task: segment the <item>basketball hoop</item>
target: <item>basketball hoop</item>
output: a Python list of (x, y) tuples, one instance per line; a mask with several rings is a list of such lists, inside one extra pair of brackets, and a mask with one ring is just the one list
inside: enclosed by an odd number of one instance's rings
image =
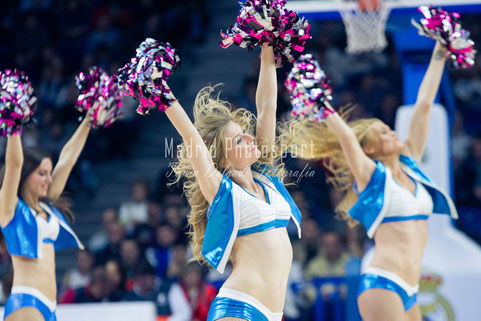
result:
[[(346, 53), (356, 54), (371, 51), (380, 52), (386, 48), (387, 42), (385, 35), (385, 31), (386, 23), (390, 13), (391, 9), (387, 1), (379, 0), (357, 0), (357, 5), (353, 6), (341, 6), (340, 13), (345, 26), (347, 38)], [(340, 1), (348, 1), (353, 2), (353, 0), (337, 0)]]

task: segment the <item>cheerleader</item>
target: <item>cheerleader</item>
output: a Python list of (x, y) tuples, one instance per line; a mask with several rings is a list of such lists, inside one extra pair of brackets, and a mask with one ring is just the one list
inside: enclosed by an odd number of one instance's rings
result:
[(433, 181), (424, 174), (418, 166), (424, 151), (429, 127), (430, 111), (439, 87), (445, 64), (446, 50), (437, 42), (430, 63), (419, 90), (417, 100), (414, 107), (407, 140), (402, 143), (391, 128), (378, 119), (361, 119), (347, 124), (341, 116), (331, 109), (326, 108), (327, 116), (324, 123), (310, 123), (304, 127), (296, 138), (295, 144), (315, 144), (311, 154), (306, 158), (323, 158), (333, 175), (330, 180), (338, 189), (346, 191), (345, 197), (336, 209), (339, 217), (353, 224), (361, 223), (366, 229), (369, 237), (374, 239), (376, 246), (374, 257), (362, 275), (358, 299), (359, 309), (364, 321), (400, 320), (422, 320), (416, 297), (418, 292), (422, 258), (428, 237), (427, 218), (433, 213), (449, 215), (453, 218), (457, 218), (457, 213), (452, 201), (447, 194), (438, 188)]
[(221, 320), (280, 321), (282, 317), (288, 276), (292, 260), (292, 249), (286, 226), (292, 217), (300, 232), (301, 214), (280, 179), (285, 171), (283, 163), (278, 163), (281, 153), (281, 141), (285, 146), (292, 137), (292, 133), (299, 122), (285, 123), (276, 139), (277, 82), (273, 48), (264, 44), (262, 49), (260, 75), (256, 95), (257, 117), (243, 108), (232, 110), (227, 102), (219, 100), (218, 96), (212, 96), (213, 87), (203, 88), (196, 97), (194, 108), (194, 124), (176, 100), (167, 110), (166, 114), (183, 139), (179, 161), (173, 167), (177, 180), (183, 180), (184, 190), (191, 208), (189, 223), (191, 227), (191, 244), (195, 260), (206, 262), (223, 274), (227, 261), (232, 260), (233, 269), (210, 308), (208, 321)]
[[(73, 217), (69, 204), (61, 197), (68, 178), (86, 142), (92, 122), (91, 113), (82, 121), (73, 135), (63, 148), (54, 169), (51, 156), (44, 151), (36, 148), (23, 149), (21, 141), (21, 128), (18, 123), (19, 111), (27, 110), (26, 117), (34, 113), (32, 109), (22, 107), (6, 100), (1, 117), (3, 135), (8, 136), (4, 165), (0, 173), (1, 182), (0, 193), (0, 225), (4, 242), (12, 260), (14, 274), (12, 289), (5, 305), (4, 321), (22, 320), (55, 321), (56, 302), (57, 290), (55, 264), (55, 250), (73, 248), (83, 249), (83, 246), (69, 224)], [(2, 97), (9, 97), (16, 102), (35, 101), (30, 97), (19, 98), (18, 89), (27, 88), (26, 84), (10, 83), (2, 87)], [(107, 121), (111, 123), (114, 119), (105, 118), (108, 112), (96, 103), (91, 107), (90, 112), (96, 112), (94, 125), (101, 125)], [(15, 105), (11, 113), (15, 118), (6, 118), (6, 110)], [(9, 128), (13, 123), (16, 128)], [(1, 76), (9, 75), (9, 71)]]

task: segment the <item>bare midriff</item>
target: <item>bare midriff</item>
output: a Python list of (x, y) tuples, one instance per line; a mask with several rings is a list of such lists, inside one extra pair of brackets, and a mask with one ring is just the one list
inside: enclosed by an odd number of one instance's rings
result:
[(232, 254), (233, 270), (230, 276), (223, 285), (223, 287), (243, 292), (255, 298), (268, 308), (273, 313), (283, 312), (288, 277), (292, 261), (292, 248), (286, 228), (277, 228), (272, 230), (242, 236), (237, 238), (234, 244)]
[(384, 223), (380, 225), (374, 236), (375, 244), (375, 254), (369, 266), (386, 270), (396, 274), (409, 284), (415, 286), (419, 281), (421, 273), (421, 264), (424, 251), (428, 238), (428, 233), (427, 220), (413, 220), (407, 221)]
[(28, 286), (37, 289), (51, 301), (56, 301), (57, 288), (56, 285), (55, 257), (54, 245), (50, 243), (43, 243), (42, 248), (43, 254), (42, 258), (36, 259), (27, 258), (19, 256), (12, 255), (12, 260), (14, 271), (13, 286)]

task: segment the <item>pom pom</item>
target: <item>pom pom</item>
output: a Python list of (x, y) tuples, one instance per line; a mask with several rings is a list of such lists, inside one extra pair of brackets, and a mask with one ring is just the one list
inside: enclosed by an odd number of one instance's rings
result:
[(412, 23), (418, 29), (420, 34), (439, 41), (448, 51), (447, 58), (455, 68), (466, 68), (474, 65), (474, 59), (476, 51), (474, 49), (474, 43), (470, 38), (470, 33), (463, 28), (459, 20), (460, 16), (458, 13), (450, 13), (440, 8), (436, 8), (432, 6), (420, 6), (418, 9), (424, 16), (419, 23), (413, 20)]
[(297, 13), (285, 8), (286, 0), (251, 0), (241, 3), (241, 10), (235, 24), (224, 33), (221, 30), (221, 35), (223, 39), (220, 44), (222, 48), (226, 48), (233, 44), (251, 50), (255, 47), (261, 45), (266, 42), (273, 46), (275, 57), (276, 66), (280, 67), (285, 60), (291, 62), (294, 60), (293, 51), (302, 52), (304, 49), (306, 40), (312, 37), (309, 32), (310, 26), (308, 21), (301, 18)]
[(167, 79), (171, 73), (175, 71), (180, 64), (180, 59), (176, 52), (169, 43), (163, 43), (148, 37), (136, 50), (136, 56), (127, 64), (116, 73), (115, 78), (119, 85), (122, 91), (129, 95), (139, 99), (140, 103), (137, 112), (143, 115), (147, 114), (153, 109), (157, 109), (164, 111), (172, 104), (175, 99), (170, 89), (167, 84)]
[(6, 70), (0, 73), (0, 135), (4, 137), (21, 133), (22, 126), (29, 122), (34, 111), (34, 105), (36, 101), (36, 97), (28, 77), (23, 71), (18, 70)]
[(82, 112), (86, 111), (86, 115), (92, 128), (105, 127), (109, 127), (117, 119), (121, 116), (120, 109), (122, 105), (122, 94), (116, 82), (102, 68), (94, 66), (90, 68), (88, 74), (80, 73), (76, 78), (76, 84), (80, 91), (79, 95), (77, 99), (76, 109)]
[(285, 85), (289, 93), (293, 109), (292, 114), (298, 116), (307, 117), (312, 121), (319, 122), (335, 111), (333, 111), (327, 101), (332, 100), (332, 90), (325, 74), (311, 54), (300, 55), (298, 60), (294, 63), (292, 68), (285, 82)]

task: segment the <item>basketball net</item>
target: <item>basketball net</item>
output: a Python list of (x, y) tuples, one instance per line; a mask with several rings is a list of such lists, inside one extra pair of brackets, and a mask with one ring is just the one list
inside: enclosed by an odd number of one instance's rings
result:
[(347, 42), (346, 53), (355, 54), (371, 51), (380, 52), (386, 48), (387, 44), (385, 33), (386, 23), (390, 13), (391, 8), (387, 1), (379, 0), (357, 0), (358, 2), (354, 9), (348, 9), (341, 7), (340, 11), (345, 27), (347, 38)]

